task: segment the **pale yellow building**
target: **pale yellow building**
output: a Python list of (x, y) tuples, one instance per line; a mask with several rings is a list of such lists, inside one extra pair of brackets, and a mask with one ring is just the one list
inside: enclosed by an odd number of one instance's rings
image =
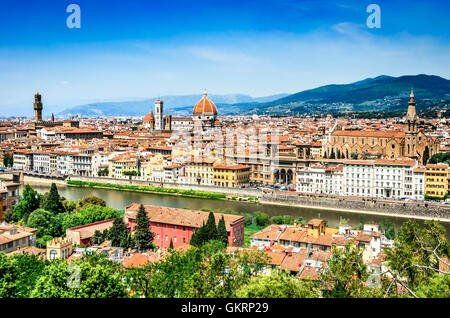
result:
[(425, 174), (425, 196), (428, 197), (444, 198), (448, 192), (448, 165), (443, 163), (437, 164), (430, 164), (426, 165)]
[(208, 185), (214, 185), (214, 175), (213, 168), (215, 160), (213, 159), (194, 159), (187, 162), (185, 166), (185, 183), (189, 184)]
[(248, 185), (250, 181), (251, 167), (244, 165), (233, 165), (217, 164), (213, 166), (214, 181), (214, 185), (221, 187), (238, 187)]
[(310, 153), (312, 158), (318, 158), (323, 157), (323, 153), (322, 148), (323, 150), (322, 143), (320, 142), (312, 142), (311, 144)]
[(136, 171), (137, 169), (137, 159), (136, 155), (135, 155), (127, 153), (115, 157), (109, 160), (109, 177), (116, 178), (120, 178), (125, 176), (123, 172)]
[(165, 167), (171, 165), (172, 161), (172, 157), (169, 155), (165, 155), (158, 153), (156, 153), (140, 159), (139, 168), (140, 175), (144, 177), (150, 177), (152, 176), (152, 172), (154, 169), (161, 170)]
[(47, 242), (47, 258), (48, 260), (59, 259), (67, 259), (72, 253), (73, 246), (72, 241), (70, 238), (57, 238)]
[(326, 232), (327, 225), (327, 221), (320, 219), (312, 219), (308, 222), (307, 227), (307, 234), (310, 236), (317, 238)]

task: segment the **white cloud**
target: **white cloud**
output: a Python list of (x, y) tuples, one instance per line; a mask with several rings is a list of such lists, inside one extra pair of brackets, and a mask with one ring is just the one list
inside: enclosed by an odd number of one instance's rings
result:
[(196, 46), (192, 46), (190, 47), (185, 47), (184, 50), (190, 54), (194, 56), (208, 61), (220, 63), (231, 64), (251, 63), (259, 61), (254, 57), (245, 54), (241, 52), (233, 51), (228, 50), (224, 48), (219, 48)]

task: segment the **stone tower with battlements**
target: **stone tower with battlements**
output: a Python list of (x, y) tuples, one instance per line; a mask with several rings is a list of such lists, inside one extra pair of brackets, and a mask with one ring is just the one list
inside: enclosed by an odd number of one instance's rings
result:
[(41, 99), (41, 96), (38, 92), (35, 96), (34, 108), (35, 114), (35, 122), (41, 122), (42, 120), (42, 111), (43, 107)]

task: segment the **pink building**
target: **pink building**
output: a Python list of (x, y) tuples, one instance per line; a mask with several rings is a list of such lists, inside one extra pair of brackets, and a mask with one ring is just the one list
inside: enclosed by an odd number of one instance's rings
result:
[[(144, 205), (151, 222), (151, 231), (155, 233), (154, 242), (159, 248), (167, 248), (172, 240), (174, 248), (184, 245), (189, 243), (191, 237), (195, 230), (201, 227), (204, 223), (206, 224), (209, 214), (208, 212), (156, 206)], [(224, 217), (226, 229), (228, 233), (229, 246), (244, 246), (244, 230), (245, 220), (243, 216), (218, 213), (214, 213), (216, 224), (217, 226), (222, 216)], [(124, 220), (127, 225), (132, 231), (136, 225), (136, 217), (140, 204), (134, 203), (125, 208)]]
[(97, 230), (101, 232), (112, 227), (114, 219), (106, 220), (84, 225), (71, 228), (66, 230), (66, 237), (72, 240), (73, 244), (78, 245), (88, 245), (93, 244), (91, 240), (94, 235), (95, 231)]

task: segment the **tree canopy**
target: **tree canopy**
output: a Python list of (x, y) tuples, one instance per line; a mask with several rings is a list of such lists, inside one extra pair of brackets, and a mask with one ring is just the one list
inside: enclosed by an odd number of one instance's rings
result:
[[(402, 225), (392, 248), (386, 248), (386, 260), (391, 274), (397, 282), (407, 289), (411, 295), (418, 297), (414, 291), (428, 285), (433, 285), (436, 278), (434, 274), (441, 273), (439, 266), (439, 262), (445, 262), (444, 258), (448, 259), (450, 252), (450, 245), (445, 236), (445, 229), (438, 221), (432, 220), (425, 221), (422, 227), (414, 220), (410, 220)], [(441, 274), (448, 276), (449, 272)], [(406, 279), (406, 284), (403, 280)]]
[(47, 195), (43, 198), (42, 206), (41, 207), (45, 210), (53, 213), (56, 214), (64, 212), (65, 210), (63, 205), (59, 194), (55, 183), (52, 183), (51, 186), (50, 190)]
[(223, 214), (218, 224), (217, 231), (217, 236), (218, 240), (222, 242), (227, 245), (228, 245), (228, 234), (226, 228), (225, 220)]
[(14, 207), (13, 211), (10, 216), (5, 218), (7, 222), (16, 222), (23, 218), (26, 223), (29, 214), (40, 207), (40, 203), (42, 196), (36, 191), (28, 184), (26, 184), (22, 192), (21, 199)]
[(276, 271), (269, 275), (255, 276), (250, 279), (248, 284), (241, 286), (236, 292), (236, 296), (239, 298), (317, 298), (321, 296), (321, 292), (319, 283), (311, 280), (301, 280), (297, 277), (291, 275), (284, 271)]
[(132, 240), (131, 234), (129, 234), (125, 223), (122, 217), (119, 217), (114, 220), (113, 225), (108, 231), (108, 240), (110, 240), (112, 246), (117, 247), (130, 248), (134, 247), (134, 244)]
[(154, 234), (151, 230), (151, 223), (144, 206), (141, 204), (138, 210), (136, 218), (136, 225), (135, 229), (134, 238), (136, 248), (140, 251), (145, 251), (153, 248), (153, 244)]
[(104, 256), (93, 255), (89, 255), (69, 264), (64, 260), (54, 260), (44, 269), (43, 273), (37, 281), (35, 287), (31, 293), (31, 297), (44, 298), (122, 298), (128, 295), (121, 271), (120, 267), (110, 261), (104, 260)]

